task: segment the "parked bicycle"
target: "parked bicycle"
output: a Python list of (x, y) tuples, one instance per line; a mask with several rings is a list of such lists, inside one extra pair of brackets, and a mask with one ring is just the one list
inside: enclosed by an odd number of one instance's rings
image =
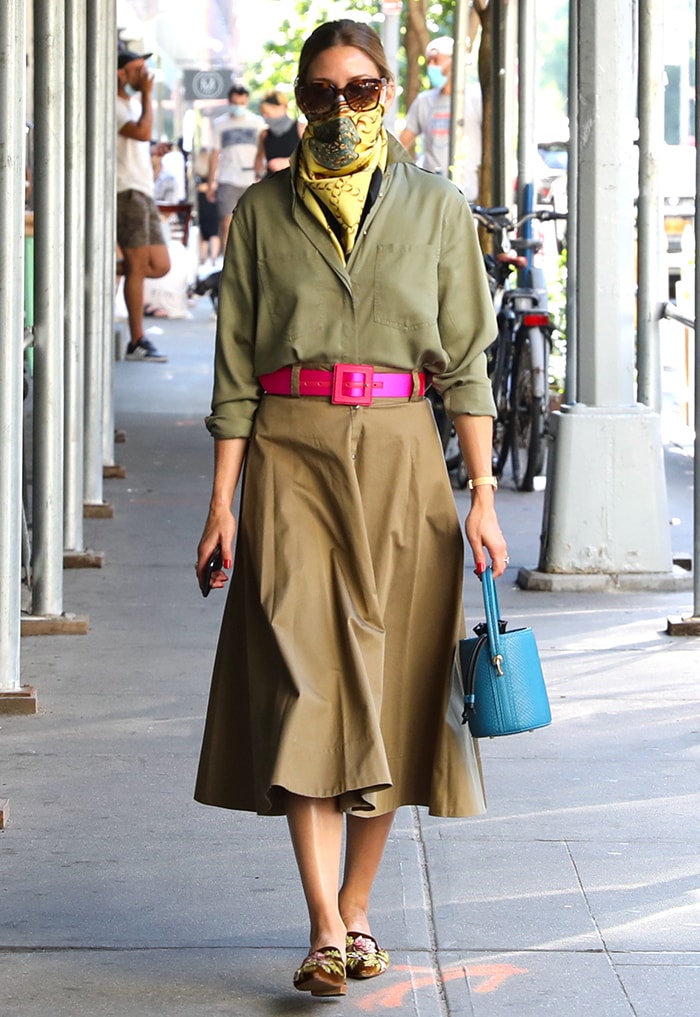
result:
[(466, 488), (468, 481), (466, 467), (463, 460), (456, 430), (445, 409), (443, 400), (439, 393), (431, 385), (426, 392), (426, 397), (431, 404), (439, 436), (441, 441), (445, 463), (457, 486), (462, 489)]
[[(510, 454), (514, 482), (517, 490), (528, 491), (534, 490), (534, 478), (543, 473), (546, 453), (545, 439), (549, 408), (549, 357), (554, 327), (547, 309), (547, 290), (543, 272), (532, 264), (533, 256), (542, 246), (542, 240), (516, 235), (531, 219), (542, 222), (566, 219), (566, 214), (543, 209), (536, 210), (516, 221), (510, 219), (509, 208), (487, 208), (473, 204), (472, 209), (476, 222), (497, 238), (497, 254), (485, 256), (498, 323), (498, 337), (487, 352), (489, 368), (497, 414), (493, 430), (493, 469), (496, 476), (501, 478)], [(513, 274), (517, 270), (519, 283), (513, 287)]]

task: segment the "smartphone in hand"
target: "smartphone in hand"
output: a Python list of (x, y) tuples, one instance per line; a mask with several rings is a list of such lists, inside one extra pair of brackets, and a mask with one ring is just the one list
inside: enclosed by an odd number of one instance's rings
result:
[(221, 570), (223, 564), (222, 553), (220, 546), (218, 546), (208, 560), (201, 578), (200, 587), (203, 596), (208, 597), (211, 588), (210, 583), (213, 572)]

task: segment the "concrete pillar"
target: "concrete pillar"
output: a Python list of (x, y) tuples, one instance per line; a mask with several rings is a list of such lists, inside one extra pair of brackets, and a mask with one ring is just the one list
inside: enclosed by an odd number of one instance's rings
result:
[(629, 68), (634, 66), (634, 0), (576, 0), (571, 14), (578, 17), (578, 218), (578, 325), (576, 402), (554, 415), (540, 558), (537, 572), (522, 570), (518, 580), (525, 588), (569, 590), (622, 586), (634, 588), (672, 588), (685, 582), (673, 570), (659, 415), (635, 402), (634, 194), (636, 189), (634, 147), (635, 87)]

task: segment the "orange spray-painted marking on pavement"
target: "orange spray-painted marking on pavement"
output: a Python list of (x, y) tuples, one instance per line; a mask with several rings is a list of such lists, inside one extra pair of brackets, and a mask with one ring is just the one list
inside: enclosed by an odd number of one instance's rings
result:
[[(377, 1008), (393, 1009), (401, 1007), (407, 994), (413, 990), (436, 985), (436, 976), (434, 970), (430, 968), (396, 965), (391, 968), (392, 972), (410, 972), (412, 976), (395, 984), (387, 986), (363, 998), (358, 1004), (361, 1009), (371, 1011)], [(473, 992), (481, 994), (495, 992), (505, 981), (517, 974), (528, 974), (527, 969), (518, 968), (507, 964), (483, 964), (469, 965), (459, 964), (445, 968), (441, 975), (444, 982), (451, 981), (466, 975), (470, 979), (484, 979), (479, 984), (473, 987)]]

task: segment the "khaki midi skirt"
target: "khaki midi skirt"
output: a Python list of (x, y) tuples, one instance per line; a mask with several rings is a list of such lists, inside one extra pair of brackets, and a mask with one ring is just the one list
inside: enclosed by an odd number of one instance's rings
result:
[(247, 452), (234, 566), (217, 649), (195, 795), (204, 804), (271, 815), (284, 814), (285, 790), (308, 797), (338, 797), (342, 810), (377, 816), (403, 805), (422, 805), (438, 816), (467, 816), (484, 812), (485, 802), (477, 748), (462, 720), (462, 693), (454, 664), (455, 646), (464, 629), (462, 601), (463, 547), (461, 528), (429, 402), (378, 400), (370, 408), (334, 405), (321, 398), (263, 397)]

